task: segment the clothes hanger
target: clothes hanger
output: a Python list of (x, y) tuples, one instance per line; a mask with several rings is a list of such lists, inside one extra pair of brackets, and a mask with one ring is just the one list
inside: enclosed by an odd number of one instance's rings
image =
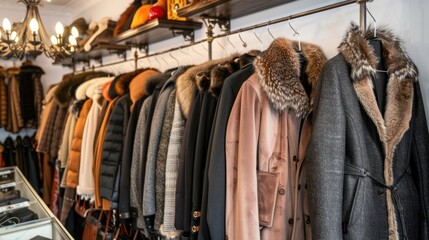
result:
[[(377, 36), (377, 22), (375, 18), (368, 8), (366, 8), (367, 13), (369, 14), (372, 19), (374, 23), (373, 22), (374, 26), (374, 29), (372, 38), (368, 39), (371, 41), (380, 41), (378, 37)], [(374, 71), (384, 73), (388, 73), (388, 71), (386, 70), (377, 69)]]
[(245, 48), (247, 48), (247, 43), (242, 39), (241, 34), (241, 30), (238, 35), (241, 42), (242, 42), (242, 46)]
[(228, 34), (226, 38), (228, 42), (232, 47), (235, 51), (236, 49), (236, 48), (234, 44), (230, 41), (229, 34)]
[(253, 33), (256, 38), (260, 43), (260, 51), (262, 51), (263, 42), (262, 41), (258, 36), (255, 31), (255, 28), (253, 28)]
[(193, 59), (191, 55), (183, 50), (180, 46), (179, 49), (179, 51), (183, 54), (189, 57), (190, 59), (190, 64), (193, 64)]
[(274, 39), (275, 41), (275, 38), (271, 32), (269, 28), (270, 22), (269, 20), (267, 23), (267, 30), (273, 41)]
[(218, 38), (217, 43), (222, 49), (222, 57), (224, 57), (225, 51), (225, 47), (221, 45), (223, 44), (220, 44), (220, 38), (219, 40)]
[(154, 58), (158, 65), (158, 69), (162, 68), (161, 67), (161, 64), (157, 57), (158, 56), (154, 56)]
[(169, 52), (169, 56), (175, 60), (177, 64), (177, 67), (181, 66), (180, 65), (180, 63), (177, 58), (172, 55), (172, 52)]
[(291, 20), (289, 17), (288, 22), (289, 26), (293, 31), (294, 32), (293, 36), (296, 36), (298, 40), (298, 47), (300, 53), (302, 51), (301, 44), (300, 35), (298, 31), (291, 25)]
[(367, 13), (369, 14), (372, 19), (374, 23), (374, 28), (373, 39), (378, 39), (377, 34), (377, 22), (375, 18), (372, 14), (368, 8), (366, 8)]

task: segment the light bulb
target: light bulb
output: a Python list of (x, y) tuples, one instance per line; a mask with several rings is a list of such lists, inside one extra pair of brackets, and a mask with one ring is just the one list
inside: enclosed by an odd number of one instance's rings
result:
[(77, 44), (76, 38), (73, 36), (69, 36), (69, 42), (72, 46), (76, 46)]
[(39, 29), (39, 25), (36, 19), (34, 18), (32, 18), (30, 22), (30, 29), (33, 33), (37, 33)]
[(78, 38), (79, 37), (79, 33), (76, 27), (73, 26), (71, 30), (71, 34), (74, 38)]
[(11, 31), (11, 25), (10, 21), (6, 18), (4, 18), (3, 23), (3, 27), (4, 31), (9, 32)]
[(53, 35), (52, 34), (50, 41), (51, 39), (51, 43), (54, 45), (57, 45), (58, 43), (58, 42), (57, 38)]
[(55, 32), (56, 30), (57, 35), (62, 35), (64, 32), (64, 28), (62, 24), (60, 23), (62, 22), (57, 22), (55, 28)]
[(15, 40), (16, 37), (17, 39), (17, 33), (14, 31), (13, 31), (10, 36), (11, 40)]

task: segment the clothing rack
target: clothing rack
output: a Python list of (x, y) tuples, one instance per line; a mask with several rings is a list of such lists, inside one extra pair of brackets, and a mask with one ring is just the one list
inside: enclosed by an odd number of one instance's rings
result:
[[(200, 44), (208, 41), (208, 59), (212, 60), (212, 43), (216, 38), (220, 38), (235, 34), (237, 34), (259, 28), (264, 27), (302, 17), (307, 16), (353, 4), (359, 4), (360, 17), (360, 28), (363, 33), (366, 29), (366, 17), (367, 11), (366, 2), (371, 2), (374, 0), (346, 0), (340, 2), (309, 10), (297, 13), (284, 17), (249, 26), (231, 31), (224, 26), (229, 25), (229, 20), (219, 19), (213, 23), (209, 23), (206, 19), (217, 19), (212, 17), (202, 16), (202, 18), (206, 25), (208, 30), (207, 33), (207, 38), (194, 42), (154, 53), (142, 56), (138, 56), (137, 49), (134, 53), (134, 59), (127, 59), (91, 67), (92, 70), (109, 66), (121, 64), (132, 61), (135, 61), (135, 69), (138, 69), (138, 60), (148, 58), (178, 50)], [(217, 23), (224, 32), (223, 34), (214, 35), (212, 30)], [(86, 70), (83, 67), (83, 72)]]

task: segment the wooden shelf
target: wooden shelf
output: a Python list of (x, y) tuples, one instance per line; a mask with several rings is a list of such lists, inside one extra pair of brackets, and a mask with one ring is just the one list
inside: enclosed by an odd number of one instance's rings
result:
[(139, 45), (137, 46), (146, 45), (168, 39), (174, 37), (173, 30), (193, 32), (193, 31), (202, 27), (202, 22), (185, 21), (181, 21), (162, 19), (155, 19), (150, 21), (144, 25), (139, 27), (135, 29), (128, 30), (118, 35), (111, 43), (118, 44)]
[(128, 49), (127, 46), (114, 44), (106, 43), (101, 43), (91, 48), (93, 49), (88, 52), (83, 52), (77, 53), (75, 57), (76, 61), (86, 61), (94, 59), (100, 59), (100, 58), (114, 54), (121, 54), (125, 52)]
[(207, 0), (205, 1), (201, 0), (193, 3), (182, 8), (178, 9), (178, 15), (184, 17), (194, 17), (203, 15), (207, 15), (213, 17), (232, 19), (240, 17), (261, 11), (291, 2), (296, 0)]
[[(76, 55), (75, 56), (62, 59), (58, 59), (53, 62), (54, 65), (61, 65), (67, 67), (73, 67), (74, 63), (84, 62), (88, 62), (91, 60), (96, 60), (101, 61), (102, 58), (113, 54), (124, 54), (128, 48), (127, 46), (107, 43), (101, 43), (91, 48), (93, 49), (88, 52), (82, 52), (76, 53)], [(75, 61), (73, 64), (73, 59), (72, 60), (73, 57)]]

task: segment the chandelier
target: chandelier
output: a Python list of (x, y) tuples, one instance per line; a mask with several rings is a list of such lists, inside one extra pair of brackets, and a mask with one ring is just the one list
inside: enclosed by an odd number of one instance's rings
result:
[(64, 38), (64, 26), (59, 22), (57, 22), (55, 28), (56, 34), (49, 37), (39, 13), (40, 0), (19, 0), (18, 3), (24, 3), (26, 7), (26, 14), (22, 23), (15, 24), (12, 26), (11, 22), (6, 18), (3, 19), (2, 29), (0, 29), (0, 58), (6, 59), (15, 58), (22, 59), (25, 57), (30, 57), (34, 58), (43, 53), (50, 58), (55, 59), (62, 59), (71, 56), (77, 52), (78, 48), (77, 40), (79, 36), (79, 33), (76, 27), (72, 27), (70, 36), (68, 37), (67, 42)]

